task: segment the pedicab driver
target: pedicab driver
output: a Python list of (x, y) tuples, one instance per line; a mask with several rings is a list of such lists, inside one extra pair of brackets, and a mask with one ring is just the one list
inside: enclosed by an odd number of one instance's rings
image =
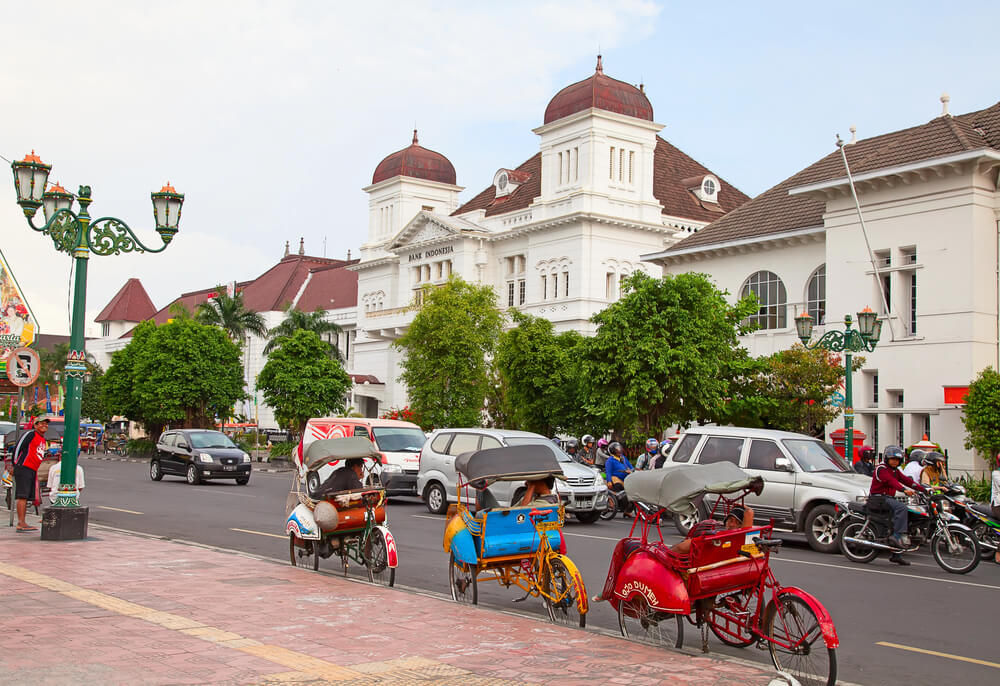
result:
[(320, 493), (332, 493), (362, 488), (362, 483), (361, 479), (363, 475), (364, 463), (364, 458), (349, 458), (346, 462), (344, 466), (337, 469), (322, 483), (319, 489)]
[[(911, 497), (916, 489), (926, 494), (928, 490), (898, 469), (904, 458), (904, 451), (898, 446), (887, 446), (883, 453), (883, 463), (875, 467), (870, 489), (869, 503), (882, 504), (884, 508), (891, 511), (893, 524), (893, 533), (889, 541), (898, 547), (904, 547), (908, 544), (904, 538), (908, 528), (908, 506), (894, 497), (898, 490)], [(893, 553), (889, 561), (906, 567), (910, 564), (900, 553)]]

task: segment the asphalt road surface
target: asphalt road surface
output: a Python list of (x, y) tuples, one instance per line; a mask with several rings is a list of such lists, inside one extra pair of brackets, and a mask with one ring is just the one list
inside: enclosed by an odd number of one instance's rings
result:
[[(776, 576), (785, 585), (797, 585), (818, 597), (833, 615), (841, 642), (838, 652), (839, 677), (844, 681), (866, 684), (1000, 684), (1000, 652), (997, 648), (996, 630), (1000, 617), (1000, 566), (985, 561), (968, 576), (947, 575), (927, 554), (911, 554), (912, 567), (901, 569), (881, 558), (868, 565), (854, 565), (838, 555), (821, 555), (808, 548), (801, 537), (789, 535), (779, 555), (771, 559)], [(288, 562), (288, 541), (284, 533), (284, 506), (292, 475), (255, 472), (248, 487), (228, 481), (189, 486), (180, 478), (166, 477), (160, 482), (151, 482), (146, 463), (117, 462), (83, 458), (87, 486), (81, 500), (90, 507), (91, 523), (253, 553)], [(446, 556), (442, 548), (444, 517), (430, 514), (417, 498), (393, 498), (389, 507), (389, 524), (399, 548), (396, 584), (442, 595), (449, 594)], [(569, 555), (582, 572), (590, 597), (601, 591), (615, 542), (628, 533), (629, 522), (620, 518), (587, 526), (571, 520), (564, 529)], [(491, 583), (480, 583), (480, 605), (541, 616), (545, 613), (537, 598), (514, 604), (519, 592)], [(587, 626), (618, 632), (617, 617), (606, 602), (591, 605)], [(711, 637), (711, 651), (769, 664), (766, 650), (728, 648)], [(697, 650), (701, 641), (694, 627), (686, 625), (685, 647)], [(330, 559), (320, 570), (340, 574), (339, 560)], [(663, 527), (669, 543), (679, 539), (671, 525)], [(351, 569), (349, 573), (363, 577), (363, 569)]]

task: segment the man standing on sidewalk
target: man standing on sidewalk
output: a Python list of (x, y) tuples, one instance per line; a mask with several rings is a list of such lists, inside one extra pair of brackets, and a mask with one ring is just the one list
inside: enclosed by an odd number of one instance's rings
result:
[(37, 527), (31, 526), (26, 522), (27, 501), (35, 499), (35, 492), (37, 477), (37, 470), (43, 458), (45, 447), (45, 434), (49, 425), (48, 417), (41, 416), (34, 419), (33, 424), (33, 429), (23, 434), (15, 446), (13, 472), (15, 480), (15, 488), (16, 508), (18, 520), (16, 529), (18, 533), (37, 531)]

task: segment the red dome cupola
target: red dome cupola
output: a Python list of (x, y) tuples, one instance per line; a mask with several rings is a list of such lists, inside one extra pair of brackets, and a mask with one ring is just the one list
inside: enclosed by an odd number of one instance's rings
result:
[(602, 58), (598, 55), (595, 73), (590, 77), (566, 87), (554, 96), (547, 106), (544, 117), (544, 125), (575, 113), (593, 108), (599, 109), (650, 121), (654, 120), (652, 106), (642, 90), (624, 82), (606, 76), (603, 71)]
[(439, 153), (429, 150), (418, 145), (417, 132), (415, 128), (411, 145), (384, 158), (378, 165), (373, 175), (372, 185), (397, 176), (402, 176), (423, 179), (452, 185), (456, 185), (456, 172), (450, 161), (444, 156)]

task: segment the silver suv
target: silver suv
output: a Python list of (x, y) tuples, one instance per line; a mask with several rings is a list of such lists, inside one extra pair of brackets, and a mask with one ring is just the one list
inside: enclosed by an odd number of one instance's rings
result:
[[(834, 505), (854, 502), (858, 496), (867, 496), (872, 479), (855, 473), (830, 445), (811, 437), (790, 432), (747, 428), (707, 426), (688, 429), (674, 446), (664, 464), (664, 468), (685, 464), (706, 464), (725, 461), (738, 465), (751, 475), (764, 477), (765, 486), (761, 496), (748, 495), (745, 502), (754, 509), (755, 519), (762, 523), (772, 519), (777, 527), (805, 533), (810, 547), (821, 552), (835, 552), (837, 548), (837, 531)], [(679, 531), (684, 535), (696, 520), (677, 518), (675, 523)], [(706, 518), (711, 507), (711, 500), (699, 506), (699, 518)]]
[[(450, 502), (457, 502), (457, 474), (454, 467), (455, 457), (465, 452), (514, 445), (543, 444), (555, 453), (568, 479), (556, 481), (556, 489), (567, 512), (574, 514), (579, 521), (593, 524), (601, 513), (600, 505), (606, 502), (606, 487), (599, 473), (594, 469), (575, 462), (545, 437), (531, 432), (477, 428), (473, 429), (438, 429), (433, 432), (421, 451), (417, 479), (417, 489), (431, 513), (444, 514)], [(497, 482), (489, 488), (501, 507), (508, 507), (520, 500), (525, 487), (523, 482)]]

